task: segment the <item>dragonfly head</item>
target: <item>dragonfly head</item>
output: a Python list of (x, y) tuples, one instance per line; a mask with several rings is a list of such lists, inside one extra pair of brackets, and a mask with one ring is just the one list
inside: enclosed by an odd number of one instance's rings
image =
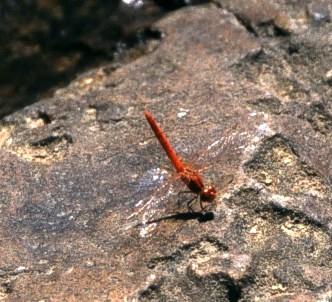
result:
[(217, 193), (215, 187), (210, 185), (206, 187), (200, 192), (200, 200), (203, 202), (212, 202), (215, 198)]

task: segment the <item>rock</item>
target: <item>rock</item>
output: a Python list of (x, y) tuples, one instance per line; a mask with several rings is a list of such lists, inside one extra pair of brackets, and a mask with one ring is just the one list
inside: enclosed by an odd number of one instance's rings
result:
[[(51, 300), (58, 301), (151, 301), (295, 301), (331, 298), (331, 154), (331, 87), (324, 77), (331, 68), (331, 43), (327, 38), (332, 30), (329, 22), (322, 23), (319, 36), (309, 22), (307, 33), (267, 36), (254, 35), (230, 12), (211, 5), (180, 9), (154, 25), (164, 37), (157, 43), (151, 41), (149, 54), (123, 66), (106, 66), (82, 75), (67, 87), (58, 91), (53, 98), (39, 102), (2, 120), (0, 128), (1, 186), (0, 204), (1, 238), (1, 298), (11, 301)], [(197, 164), (205, 162), (207, 168), (202, 172), (205, 182), (213, 181), (219, 192), (215, 202), (207, 205), (207, 213), (190, 213), (184, 204), (175, 214), (166, 211), (169, 204), (176, 209), (177, 190), (169, 191), (163, 185), (168, 161), (144, 118), (144, 107), (154, 115), (181, 156), (189, 161), (200, 153)], [(158, 196), (159, 203), (138, 213), (136, 206), (140, 201), (146, 201), (152, 196)], [(138, 226), (147, 213), (153, 214), (148, 224)], [(288, 5), (277, 8), (288, 16)], [(302, 10), (293, 3), (290, 11)]]
[(315, 21), (320, 23), (323, 22), (331, 21), (331, 10), (332, 8), (331, 3), (326, 0), (317, 0), (319, 1), (314, 1), (308, 4), (308, 13)]

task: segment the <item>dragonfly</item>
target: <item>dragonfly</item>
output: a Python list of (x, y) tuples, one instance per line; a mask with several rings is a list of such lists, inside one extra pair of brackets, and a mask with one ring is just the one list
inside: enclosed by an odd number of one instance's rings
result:
[(179, 193), (184, 193), (191, 192), (195, 194), (194, 198), (188, 201), (187, 205), (189, 210), (191, 209), (190, 204), (199, 198), (200, 204), (201, 209), (203, 210), (203, 202), (211, 202), (215, 199), (217, 192), (214, 186), (212, 185), (205, 186), (202, 178), (198, 170), (195, 169), (191, 166), (182, 162), (172, 147), (169, 141), (164, 133), (151, 114), (145, 109), (144, 113), (147, 120), (156, 137), (163, 148), (165, 152), (172, 164), (180, 178), (188, 188), (191, 191), (183, 191)]
[[(195, 213), (191, 207), (198, 199), (200, 207), (202, 213), (205, 209), (204, 204), (210, 204), (216, 199), (217, 191), (213, 184), (205, 185), (201, 173), (203, 169), (196, 169), (191, 165), (183, 162), (173, 148), (165, 134), (154, 118), (148, 110), (144, 110), (145, 117), (153, 132), (166, 154), (176, 172), (176, 179), (180, 180), (187, 188), (187, 190), (176, 191), (176, 186), (173, 185), (174, 180), (166, 180), (169, 174), (164, 170), (158, 168), (153, 170), (148, 173), (147, 180), (142, 182), (146, 184), (153, 179), (159, 184), (159, 188), (150, 196), (137, 202), (135, 211), (126, 218), (131, 219), (140, 216), (140, 220), (137, 225), (144, 228), (154, 228), (157, 222), (164, 218), (161, 216), (170, 209), (169, 200), (177, 196), (178, 203), (182, 194), (187, 193), (194, 195), (188, 199), (187, 204), (188, 213)], [(229, 157), (236, 157), (236, 151), (240, 150), (244, 147), (244, 143), (249, 137), (248, 132), (243, 132), (225, 136), (209, 145), (201, 157), (207, 156), (212, 163), (223, 148), (228, 145), (227, 152)], [(188, 215), (192, 218), (200, 215)], [(143, 231), (143, 237), (148, 232)], [(231, 142), (234, 144), (229, 144)]]

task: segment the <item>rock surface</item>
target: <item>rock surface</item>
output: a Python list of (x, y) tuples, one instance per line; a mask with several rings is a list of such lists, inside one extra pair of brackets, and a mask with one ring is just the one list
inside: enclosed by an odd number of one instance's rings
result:
[[(251, 1), (246, 15), (241, 10), (241, 1), (235, 1), (232, 7), (213, 5), (186, 8), (173, 13), (154, 25), (163, 33), (163, 39), (149, 44), (150, 53), (132, 63), (121, 66), (108, 66), (82, 75), (68, 87), (57, 92), (52, 99), (45, 100), (3, 119), (0, 128), (1, 187), (0, 204), (1, 237), (0, 278), (0, 299), (7, 301), (241, 301), (326, 301), (332, 298), (331, 197), (331, 141), (332, 136), (331, 79), (332, 62), (330, 17), (317, 18), (313, 10), (331, 14), (331, 6), (285, 4), (277, 6), (268, 1)], [(189, 160), (202, 151), (202, 158), (211, 163), (204, 171), (204, 179), (213, 181), (219, 192), (215, 202), (209, 206), (210, 219), (183, 209), (177, 215), (167, 216), (162, 203), (156, 205), (155, 214), (159, 221), (143, 227), (134, 227), (144, 216), (143, 211), (129, 219), (139, 201), (160, 193), (161, 178), (153, 180), (157, 168), (169, 166), (168, 162), (142, 115), (143, 108), (148, 108), (165, 130), (179, 155)], [(222, 185), (226, 175), (232, 175), (232, 182)]]

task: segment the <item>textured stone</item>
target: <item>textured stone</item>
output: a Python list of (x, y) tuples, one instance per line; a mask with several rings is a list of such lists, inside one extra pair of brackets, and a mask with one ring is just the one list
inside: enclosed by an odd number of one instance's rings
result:
[[(83, 74), (69, 86), (57, 92), (53, 98), (42, 101), (2, 120), (0, 128), (1, 187), (0, 202), (0, 270), (1, 298), (11, 301), (131, 301), (136, 299), (146, 301), (311, 301), (331, 299), (331, 178), (331, 86), (323, 79), (331, 67), (331, 23), (325, 22), (318, 28), (307, 23), (308, 31), (297, 35), (264, 35), (267, 31), (257, 31), (255, 35), (240, 23), (233, 13), (211, 5), (178, 10), (154, 25), (164, 34), (159, 44), (149, 44), (152, 53), (124, 66), (108, 66)], [(144, 119), (143, 108), (148, 108), (165, 130), (178, 153), (189, 161), (200, 151), (211, 164), (202, 172), (206, 182), (213, 181), (219, 191), (216, 201), (207, 208), (209, 214), (189, 213), (185, 206), (172, 216), (161, 211), (164, 204), (158, 205), (157, 221), (146, 228), (134, 226), (141, 220), (141, 213), (128, 220), (139, 201), (148, 199), (160, 186), (161, 178), (149, 183), (157, 168), (170, 165)], [(279, 11), (289, 16), (303, 8), (294, 4), (278, 7)], [(223, 139), (227, 142), (221, 148), (219, 144), (210, 145)], [(170, 194), (163, 202), (175, 203)], [(222, 181), (229, 174), (233, 182)]]

